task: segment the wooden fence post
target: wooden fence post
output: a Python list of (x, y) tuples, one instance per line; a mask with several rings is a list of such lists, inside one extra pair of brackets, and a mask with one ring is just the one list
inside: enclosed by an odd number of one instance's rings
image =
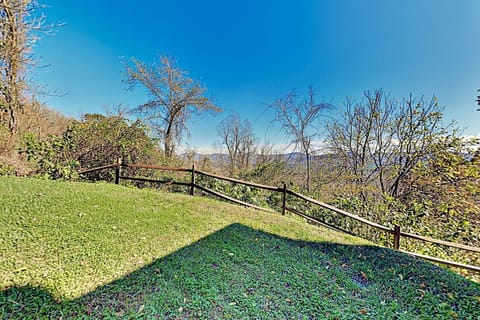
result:
[(115, 169), (115, 184), (117, 184), (118, 185), (120, 180), (121, 166), (122, 162), (122, 158), (118, 158), (117, 161), (117, 163)]
[(193, 197), (195, 193), (195, 164), (192, 165), (191, 180), (191, 188), (190, 193)]
[(395, 250), (399, 250), (400, 246), (400, 239), (401, 233), (400, 235), (401, 229), (400, 231), (400, 226), (396, 225), (394, 227), (394, 242), (393, 246)]
[(283, 194), (282, 211), (282, 215), (285, 215), (286, 211), (286, 192), (287, 190), (286, 183), (283, 183)]

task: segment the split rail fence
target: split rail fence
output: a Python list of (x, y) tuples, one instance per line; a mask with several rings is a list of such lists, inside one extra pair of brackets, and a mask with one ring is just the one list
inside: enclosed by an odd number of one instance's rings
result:
[[(304, 195), (288, 189), (284, 183), (282, 187), (270, 186), (241, 180), (197, 170), (194, 165), (190, 168), (158, 166), (154, 165), (132, 164), (123, 163), (120, 158), (117, 163), (89, 169), (81, 170), (77, 173), (81, 175), (108, 169), (115, 169), (115, 173), (114, 180), (115, 184), (119, 184), (121, 180), (153, 183), (157, 184), (180, 185), (188, 188), (191, 196), (195, 195), (195, 190), (197, 189), (225, 200), (245, 206), (266, 211), (276, 211), (270, 208), (267, 208), (248, 203), (203, 186), (197, 183), (196, 177), (197, 175), (270, 191), (274, 192), (278, 192), (282, 194), (282, 200), (281, 213), (285, 214), (289, 212), (297, 215), (312, 223), (324, 226), (333, 229), (344, 232), (347, 232), (338, 226), (328, 223), (301, 211), (287, 206), (287, 195), (295, 197), (308, 203), (352, 219), (362, 224), (387, 233), (390, 237), (390, 244), (393, 249), (416, 257), (434, 262), (475, 272), (480, 273), (480, 266), (475, 266), (446, 260), (412, 252), (401, 250), (401, 237), (426, 242), (476, 253), (480, 253), (480, 248), (432, 238), (402, 231), (400, 226), (395, 225), (393, 229), (374, 222)], [(124, 168), (131, 168), (190, 173), (190, 181), (186, 182), (176, 181), (172, 179), (161, 180), (142, 177), (132, 177), (122, 175)]]

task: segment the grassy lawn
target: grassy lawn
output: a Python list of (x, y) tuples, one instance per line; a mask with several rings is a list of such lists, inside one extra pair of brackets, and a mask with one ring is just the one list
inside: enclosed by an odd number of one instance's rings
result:
[(0, 319), (68, 318), (181, 319), (185, 318), (326, 319), (478, 319), (480, 312), (480, 285), (433, 265), (390, 250), (369, 245), (366, 241), (310, 225), (297, 218), (256, 211), (203, 198), (141, 190), (106, 184), (89, 184), (0, 177)]

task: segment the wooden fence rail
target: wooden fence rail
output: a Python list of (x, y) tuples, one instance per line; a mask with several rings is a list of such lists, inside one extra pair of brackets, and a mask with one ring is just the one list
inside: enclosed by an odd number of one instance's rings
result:
[(106, 169), (113, 168), (117, 167), (117, 164), (109, 164), (111, 165), (106, 165), (94, 168), (87, 169), (81, 170), (78, 171), (78, 174), (85, 174), (100, 171)]
[(340, 214), (367, 225), (389, 233), (393, 234), (395, 230), (389, 229), (389, 228), (374, 222), (369, 221), (369, 220), (343, 210), (337, 208), (309, 197), (293, 191), (287, 189), (287, 193), (288, 193), (297, 197), (303, 200), (311, 203)]
[(245, 206), (253, 208), (264, 211), (268, 211), (273, 212), (275, 211), (271, 209), (258, 206), (233, 198), (216, 191), (210, 189), (200, 185), (196, 184), (194, 186), (199, 189), (207, 193), (212, 194), (220, 198)]
[[(401, 237), (417, 240), (472, 252), (480, 253), (480, 248), (432, 238), (401, 231), (400, 226), (396, 226), (392, 229), (364, 218), (288, 189), (285, 184), (281, 187), (277, 187), (254, 183), (197, 170), (194, 165), (190, 168), (172, 167), (138, 164), (129, 164), (123, 163), (120, 158), (116, 163), (78, 171), (79, 174), (86, 174), (103, 170), (115, 168), (115, 183), (119, 184), (120, 180), (135, 181), (161, 184), (186, 186), (190, 188), (190, 194), (194, 195), (196, 189), (234, 203), (264, 211), (275, 211), (270, 208), (266, 208), (251, 204), (226, 195), (201, 185), (196, 180), (196, 175), (200, 175), (233, 183), (275, 192), (282, 192), (282, 215), (288, 211), (316, 224), (349, 234), (354, 234), (337, 226), (320, 220), (296, 209), (287, 207), (287, 194), (302, 200), (359, 222), (365, 225), (393, 235), (392, 247), (397, 250), (407, 254), (437, 263), (464, 269), (480, 273), (480, 267), (445, 260), (434, 257), (406, 251), (400, 250), (400, 243)], [(130, 177), (122, 175), (122, 168), (131, 168), (146, 169), (190, 173), (191, 175), (190, 182), (173, 181), (173, 179), (161, 180), (153, 179), (142, 177)]]
[(210, 173), (205, 172), (203, 171), (197, 170), (196, 173), (206, 176), (229, 182), (241, 184), (252, 187), (256, 187), (262, 189), (272, 191), (280, 191), (284, 189), (276, 187), (260, 184), (255, 183), (227, 177)]
[(133, 168), (151, 169), (158, 170), (168, 171), (187, 172), (191, 172), (192, 170), (193, 169), (177, 167), (160, 166), (152, 165), (132, 164), (121, 164), (121, 166)]

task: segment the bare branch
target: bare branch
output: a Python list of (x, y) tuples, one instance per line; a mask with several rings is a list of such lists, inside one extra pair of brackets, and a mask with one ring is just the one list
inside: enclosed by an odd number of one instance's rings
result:
[(217, 128), (217, 133), (220, 138), (221, 142), (227, 149), (229, 159), (228, 170), (231, 176), (235, 176), (239, 172), (244, 172), (250, 168), (252, 155), (256, 152), (256, 148), (255, 144), (257, 140), (253, 132), (250, 122), (246, 119), (242, 122), (238, 114), (234, 113), (222, 121)]
[(294, 149), (303, 153), (306, 157), (306, 187), (308, 191), (310, 187), (310, 157), (312, 154), (312, 142), (314, 137), (318, 136), (318, 122), (322, 112), (332, 108), (331, 104), (323, 103), (318, 104), (314, 102), (314, 90), (310, 86), (307, 99), (300, 99), (293, 91), (271, 104), (269, 108), (273, 109), (275, 114), (273, 122), (280, 124), (281, 129), (288, 139), (289, 146), (294, 146)]
[(213, 104), (211, 100), (205, 96), (207, 90), (198, 83), (189, 78), (187, 72), (180, 69), (175, 66), (175, 61), (165, 56), (159, 56), (159, 63), (155, 63), (148, 65), (134, 58), (131, 59), (131, 64), (126, 64), (124, 73), (125, 77), (124, 81), (132, 91), (138, 85), (143, 86), (147, 93), (148, 97), (148, 101), (132, 110), (132, 112), (139, 114), (157, 134), (163, 142), (165, 155), (169, 159), (174, 153), (176, 144), (180, 142), (184, 133), (188, 133), (188, 129), (186, 123), (193, 115), (208, 112), (221, 112), (220, 108)]

